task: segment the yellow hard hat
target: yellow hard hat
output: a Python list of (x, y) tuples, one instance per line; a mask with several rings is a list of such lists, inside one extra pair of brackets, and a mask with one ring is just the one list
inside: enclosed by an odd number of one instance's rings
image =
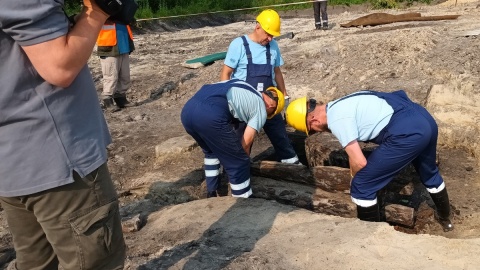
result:
[(272, 118), (283, 110), (285, 104), (285, 100), (284, 95), (280, 90), (275, 87), (270, 87), (266, 89), (266, 94), (273, 99), (275, 98), (273, 96), (269, 94), (269, 92), (273, 92), (276, 93), (277, 97), (277, 106), (273, 114), (267, 116), (267, 119), (271, 119)]
[(273, 36), (279, 36), (280, 34), (280, 18), (278, 14), (275, 10), (269, 9), (267, 9), (263, 11), (257, 16), (256, 20), (261, 26), (264, 31)]
[(307, 124), (306, 126), (307, 106), (307, 99), (306, 97), (302, 97), (291, 102), (287, 108), (285, 113), (286, 117), (286, 121), (288, 125), (292, 126), (296, 130), (304, 132), (308, 135)]

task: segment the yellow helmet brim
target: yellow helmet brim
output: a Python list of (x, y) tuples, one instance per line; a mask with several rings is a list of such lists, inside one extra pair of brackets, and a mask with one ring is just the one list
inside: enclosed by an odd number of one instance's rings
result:
[(306, 123), (307, 109), (307, 99), (306, 97), (302, 97), (291, 102), (287, 108), (285, 113), (286, 119), (287, 124), (291, 126), (298, 131), (305, 132), (308, 136), (309, 134)]
[(285, 104), (285, 100), (283, 92), (282, 92), (278, 89), (275, 87), (270, 87), (266, 89), (266, 91), (270, 91), (275, 93), (278, 99), (277, 104), (277, 106), (275, 110), (271, 115), (267, 116), (267, 119), (271, 119), (272, 118), (276, 115), (282, 112), (284, 108)]

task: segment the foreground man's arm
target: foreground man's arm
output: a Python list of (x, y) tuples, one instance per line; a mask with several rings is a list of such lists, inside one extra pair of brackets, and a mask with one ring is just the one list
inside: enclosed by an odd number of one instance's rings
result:
[(96, 4), (90, 3), (90, 0), (84, 0), (84, 7), (81, 13), (76, 17), (77, 21), (73, 28), (65, 35), (49, 41), (29, 46), (22, 47), (33, 65), (42, 78), (51, 84), (64, 88), (70, 85), (87, 62), (93, 50), (99, 32), (102, 26), (108, 17)]

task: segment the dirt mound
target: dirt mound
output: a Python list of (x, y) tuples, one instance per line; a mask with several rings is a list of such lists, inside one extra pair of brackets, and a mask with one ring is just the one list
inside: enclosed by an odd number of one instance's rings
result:
[(325, 215), (316, 215), (304, 210), (261, 199), (236, 199), (229, 197), (202, 200), (165, 208), (149, 216), (146, 227), (136, 234), (135, 240), (129, 242), (131, 248), (129, 252), (132, 259), (129, 269), (151, 269), (316, 269), (320, 268), (333, 269), (449, 269), (474, 268), (480, 261), (476, 255), (480, 250), (480, 239), (461, 240), (425, 235), (407, 235), (396, 231), (384, 223), (371, 223)]

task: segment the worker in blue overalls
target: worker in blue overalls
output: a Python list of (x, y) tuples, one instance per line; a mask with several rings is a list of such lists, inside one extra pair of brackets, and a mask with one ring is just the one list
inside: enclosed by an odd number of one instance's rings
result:
[[(207, 197), (216, 197), (219, 184), (220, 167), (222, 164), (229, 178), (232, 196), (248, 198), (252, 193), (250, 185), (250, 149), (255, 136), (264, 124), (267, 118), (272, 118), (284, 109), (284, 100), (282, 92), (273, 87), (267, 89), (263, 92), (259, 92), (246, 82), (239, 80), (231, 80), (203, 86), (184, 106), (181, 113), (181, 120), (186, 132), (194, 138), (202, 149), (205, 155), (204, 161), (207, 190)], [(238, 136), (237, 130), (241, 125), (245, 128), (241, 131), (242, 137)]]
[[(262, 11), (257, 17), (255, 29), (251, 34), (242, 36), (233, 40), (229, 46), (221, 73), (220, 80), (237, 79), (244, 80), (250, 84), (260, 92), (272, 86), (277, 87), (283, 94), (288, 105), (289, 98), (286, 91), (284, 80), (280, 67), (284, 63), (277, 43), (272, 37), (280, 35), (280, 18), (277, 12), (270, 9)], [(300, 164), (298, 157), (287, 135), (282, 115), (280, 113), (271, 119), (267, 120), (263, 128), (274, 148), (278, 159), (283, 163)]]
[[(326, 104), (320, 103), (313, 99), (301, 98), (292, 102), (286, 110), (286, 117), (287, 123), (296, 129), (311, 134), (317, 132), (329, 131), (336, 136), (348, 155), (352, 178), (350, 191), (352, 200), (357, 206), (357, 214), (359, 219), (367, 221), (379, 221), (379, 208), (377, 202), (377, 192), (388, 184), (401, 169), (412, 163), (436, 206), (436, 217), (445, 231), (453, 230), (453, 226), (450, 220), (450, 205), (447, 190), (436, 163), (436, 149), (438, 134), (438, 127), (434, 119), (425, 108), (411, 101), (403, 90), (390, 93), (371, 91), (362, 91), (351, 94)], [(359, 141), (368, 142), (373, 142), (379, 145), (366, 159), (358, 143)]]

